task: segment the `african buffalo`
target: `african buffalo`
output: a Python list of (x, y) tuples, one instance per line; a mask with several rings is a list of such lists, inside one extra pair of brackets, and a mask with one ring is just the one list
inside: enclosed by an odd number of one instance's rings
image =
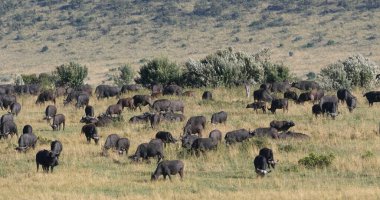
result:
[(288, 81), (283, 81), (285, 82), (275, 82), (271, 83), (270, 91), (276, 93), (283, 93), (287, 91), (291, 88), (291, 86)]
[(348, 98), (347, 96), (346, 103), (350, 113), (351, 112), (356, 108), (356, 106), (357, 101), (356, 97), (352, 96), (349, 96)]
[(290, 128), (296, 125), (295, 124), (293, 121), (280, 121), (274, 120), (270, 122), (270, 127), (274, 128), (278, 131), (286, 131)]
[(260, 90), (255, 90), (253, 93), (254, 102), (255, 101), (259, 101), (270, 102), (274, 99), (273, 98), (270, 94), (269, 91), (268, 91), (264, 89), (258, 89)]
[(149, 119), (151, 127), (152, 128), (156, 128), (158, 126), (161, 121), (161, 114), (157, 113), (153, 113), (155, 114), (150, 114)]
[(59, 158), (60, 155), (63, 149), (63, 146), (61, 142), (57, 140), (53, 140), (55, 141), (52, 141), (50, 147), (51, 145), (51, 151), (53, 155), (54, 156), (58, 158)]
[(142, 86), (138, 84), (132, 84), (128, 85), (123, 85), (121, 89), (121, 93), (125, 93), (131, 91), (137, 91), (142, 89)]
[(216, 113), (214, 113), (211, 118), (211, 123), (215, 124), (219, 123), (223, 123), (225, 124), (227, 120), (227, 113), (223, 111)]
[(273, 114), (276, 113), (276, 109), (283, 109), (283, 112), (287, 111), (288, 113), (288, 99), (274, 99), (271, 103), (271, 108), (268, 108), (268, 110), (270, 110)]
[(14, 121), (8, 121), (10, 120), (6, 121), (0, 125), (0, 140), (2, 137), (7, 138), (9, 134), (12, 138), (14, 134), (18, 137), (18, 131), (17, 126)]
[(322, 105), (321, 110), (322, 108), (322, 114), (325, 114), (326, 113), (332, 117), (332, 119), (336, 119), (334, 118), (339, 114), (338, 111), (338, 103), (330, 102), (324, 102)]
[(248, 139), (254, 136), (254, 133), (252, 132), (250, 132), (245, 129), (241, 129), (232, 131), (226, 133), (225, 138), (226, 144), (229, 145), (233, 144), (237, 142), (243, 142), (243, 141)]
[(220, 130), (216, 129), (214, 130), (212, 130), (209, 134), (209, 138), (211, 138), (219, 142), (223, 141), (222, 140), (222, 132)]
[(23, 129), (22, 133), (25, 134), (33, 133), (33, 129), (31, 125), (25, 125), (23, 128)]
[(105, 156), (108, 150), (116, 147), (116, 145), (117, 141), (121, 138), (120, 137), (118, 134), (111, 134), (107, 136), (105, 143), (103, 147), (103, 153)]
[(47, 121), (47, 123), (49, 123), (51, 118), (52, 118), (56, 115), (57, 111), (57, 108), (53, 105), (48, 105), (45, 110), (45, 115), (44, 119), (48, 120)]
[(341, 103), (345, 103), (343, 102), (347, 101), (348, 97), (353, 97), (352, 93), (349, 90), (345, 89), (339, 89), (337, 92), (337, 97)]
[(133, 99), (134, 108), (135, 107), (139, 107), (139, 108), (141, 112), (141, 106), (145, 106), (147, 105), (152, 106), (152, 101), (151, 96), (147, 95), (136, 95), (132, 97)]
[(190, 117), (187, 122), (185, 126), (190, 125), (201, 125), (203, 129), (204, 127), (205, 129), (206, 123), (206, 117), (202, 116), (192, 116), (194, 117)]
[(182, 87), (181, 87), (177, 85), (171, 84), (173, 85), (168, 85), (163, 88), (163, 95), (176, 95), (178, 96), (182, 94)]
[(276, 162), (275, 162), (273, 153), (272, 149), (266, 148), (262, 148), (261, 150), (260, 148), (259, 155), (260, 155), (265, 157), (267, 161), (268, 166), (269, 170), (271, 167), (274, 168), (275, 168)]
[(144, 160), (148, 160), (150, 156), (151, 157), (157, 157), (157, 163), (158, 163), (164, 158), (163, 147), (163, 142), (159, 139), (153, 139), (148, 143), (144, 143), (139, 145), (134, 155), (128, 157), (131, 159), (135, 161), (139, 161), (141, 157)]
[(163, 111), (164, 112), (174, 112), (179, 111), (183, 113), (184, 111), (184, 105), (182, 101), (177, 100), (159, 99), (161, 100), (157, 100), (153, 103), (152, 107), (154, 111), (159, 112)]
[(205, 153), (205, 151), (214, 150), (216, 149), (218, 144), (218, 140), (217, 140), (213, 138), (197, 138), (192, 144), (191, 149), (189, 149), (193, 152), (198, 156), (199, 154), (199, 152)]
[(56, 114), (53, 118), (53, 122), (51, 126), (53, 129), (53, 131), (57, 131), (61, 129), (61, 123), (63, 126), (63, 131), (65, 128), (65, 116), (62, 114)]
[(4, 107), (5, 109), (9, 109), (7, 108), (10, 107), (10, 105), (17, 102), (17, 100), (16, 96), (12, 95), (5, 94), (1, 95), (0, 96), (0, 106), (3, 111)]
[(286, 91), (284, 94), (284, 98), (291, 100), (296, 101), (298, 100), (298, 96), (296, 92), (292, 91)]
[(260, 109), (264, 112), (262, 113), (266, 113), (266, 102), (255, 102), (250, 104), (249, 104), (245, 107), (248, 108), (253, 108), (256, 112), (257, 114), (257, 110)]
[(87, 141), (87, 143), (91, 143), (90, 142), (92, 138), (94, 140), (96, 145), (98, 144), (99, 138), (98, 132), (96, 127), (95, 124), (87, 124), (83, 126), (81, 130), (81, 133), (84, 133), (86, 137)]
[(106, 115), (113, 117), (111, 116), (115, 115), (120, 116), (122, 112), (122, 106), (119, 104), (113, 104), (115, 105), (111, 105), (107, 108), (106, 113)]
[(279, 135), (279, 139), (310, 139), (310, 136), (309, 136), (305, 134), (291, 131), (286, 131), (288, 132), (284, 132), (280, 134)]
[(205, 91), (202, 95), (202, 99), (205, 100), (213, 100), (212, 93), (209, 91)]
[(97, 99), (106, 98), (108, 99), (110, 97), (119, 97), (121, 93), (121, 88), (115, 86), (105, 85), (100, 85), (96, 87), (95, 94), (97, 95)]
[(185, 120), (185, 116), (182, 114), (167, 112), (169, 113), (163, 113), (162, 116), (164, 120), (169, 121), (183, 121)]
[(133, 98), (121, 98), (123, 99), (119, 99), (117, 103), (118, 105), (119, 103), (122, 107), (123, 110), (126, 107), (132, 110), (136, 110), (135, 109)]
[(86, 95), (88, 96), (89, 94), (83, 91), (78, 91), (74, 90), (72, 91), (69, 93), (68, 93), (66, 98), (65, 99), (63, 105), (64, 103), (64, 107), (65, 106), (73, 101), (78, 99), (78, 97), (82, 95)]
[(35, 103), (36, 104), (44, 104), (46, 100), (47, 101), (52, 101), (55, 105), (56, 103), (56, 97), (53, 91), (49, 90), (47, 90), (42, 92), (41, 92), (37, 98), (37, 99)]
[(89, 103), (89, 95), (87, 94), (80, 94), (77, 98), (77, 100), (76, 107), (79, 108), (87, 106)]
[(196, 135), (186, 135), (182, 137), (181, 135), (181, 144), (182, 142), (181, 146), (186, 149), (190, 150), (193, 143), (197, 138), (200, 138)]
[(320, 87), (318, 83), (314, 81), (298, 81), (300, 82), (296, 82), (292, 83), (291, 87), (297, 88), (297, 89), (306, 91), (309, 90), (320, 89)]
[(0, 124), (2, 124), (6, 122), (7, 121), (13, 121), (14, 119), (13, 115), (11, 113), (7, 113), (7, 114), (2, 115), (0, 119)]
[(255, 157), (254, 162), (255, 171), (258, 175), (262, 177), (271, 172), (271, 170), (269, 168), (267, 159), (263, 156), (261, 155), (259, 155)]
[(53, 172), (53, 168), (58, 165), (58, 160), (56, 156), (50, 151), (46, 150), (40, 150), (36, 155), (36, 157), (37, 173), (39, 169), (39, 165), (42, 165), (43, 171), (47, 173), (49, 172), (49, 166), (51, 170), (51, 172)]
[(278, 133), (277, 129), (270, 127), (268, 128), (258, 128), (253, 131), (253, 135), (256, 137), (271, 137), (269, 138), (277, 139), (278, 137)]
[(37, 137), (32, 133), (27, 133), (29, 134), (23, 134), (19, 137), (18, 142), (18, 147), (16, 147), (16, 151), (17, 150), (20, 152), (26, 152), (31, 146), (34, 150), (37, 141)]
[(132, 124), (139, 123), (145, 123), (150, 121), (150, 118), (151, 114), (149, 113), (143, 113), (142, 115), (134, 116), (129, 119), (129, 123), (134, 123)]
[(322, 110), (319, 104), (314, 104), (312, 107), (312, 114), (314, 114), (317, 119), (318, 115), (322, 114)]
[(365, 97), (366, 97), (369, 103), (369, 106), (372, 106), (374, 102), (380, 102), (380, 91), (371, 91), (366, 93), (362, 96)]
[(171, 182), (171, 175), (176, 175), (177, 173), (180, 175), (181, 181), (183, 178), (184, 164), (182, 161), (178, 160), (166, 160), (159, 163), (155, 171), (151, 176), (151, 181), (156, 180), (160, 177), (159, 176), (163, 175), (164, 179), (165, 180), (166, 180), (166, 176), (168, 176)]
[(126, 155), (128, 155), (129, 148), (130, 146), (130, 142), (128, 138), (119, 138), (116, 143), (116, 150), (118, 151), (119, 155), (123, 154), (123, 152), (126, 152)]
[(177, 141), (172, 135), (170, 132), (164, 131), (160, 131), (156, 133), (155, 138), (158, 139), (162, 140), (162, 143), (163, 141), (165, 148), (167, 143), (169, 144), (170, 143), (176, 143)]
[(17, 102), (13, 103), (10, 105), (11, 114), (13, 114), (17, 116), (20, 112), (21, 110), (21, 104)]
[(94, 110), (93, 106), (89, 105), (86, 105), (85, 110), (85, 116), (88, 117), (94, 117)]

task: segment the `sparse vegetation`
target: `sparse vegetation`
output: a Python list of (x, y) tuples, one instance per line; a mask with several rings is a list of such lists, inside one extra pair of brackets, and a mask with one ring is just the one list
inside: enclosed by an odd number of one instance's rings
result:
[(107, 75), (109, 80), (113, 82), (115, 85), (122, 86), (128, 84), (130, 84), (133, 80), (134, 76), (134, 72), (131, 66), (127, 65), (122, 65), (121, 67), (110, 69), (108, 74)]
[(301, 159), (300, 159), (298, 163), (301, 165), (305, 166), (307, 168), (322, 168), (330, 166), (335, 157), (333, 154), (324, 155), (320, 155), (312, 153), (311, 152), (308, 156)]

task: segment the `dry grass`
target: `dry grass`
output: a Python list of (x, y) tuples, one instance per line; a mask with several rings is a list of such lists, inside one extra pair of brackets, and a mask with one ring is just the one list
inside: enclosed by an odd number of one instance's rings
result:
[[(217, 199), (229, 199), (233, 198), (248, 199), (256, 198), (279, 199), (380, 199), (380, 157), (379, 136), (375, 132), (378, 128), (378, 114), (380, 110), (379, 103), (369, 109), (365, 99), (356, 91), (360, 106), (350, 115), (344, 105), (340, 107), (341, 115), (335, 120), (323, 118), (314, 119), (311, 113), (311, 104), (299, 105), (291, 104), (289, 113), (265, 114), (257, 114), (244, 107), (251, 101), (245, 98), (243, 88), (219, 88), (212, 91), (215, 101), (205, 102), (200, 100), (202, 90), (196, 90), (197, 98), (184, 98), (186, 117), (203, 114), (209, 119), (212, 113), (223, 110), (229, 113), (227, 125), (217, 125), (207, 124), (207, 133), (213, 129), (220, 129), (223, 133), (240, 128), (253, 129), (267, 126), (272, 119), (287, 119), (294, 120), (296, 124), (293, 130), (306, 133), (313, 138), (309, 141), (277, 141), (269, 139), (259, 140), (275, 151), (275, 158), (280, 161), (275, 170), (265, 178), (257, 178), (253, 170), (253, 159), (259, 150), (256, 140), (226, 148), (224, 144), (220, 145), (218, 150), (198, 158), (180, 154), (180, 144), (172, 145), (165, 149), (166, 159), (182, 159), (185, 164), (185, 176), (182, 183), (177, 176), (172, 182), (150, 182), (150, 175), (157, 165), (153, 159), (151, 163), (133, 164), (124, 156), (118, 156), (114, 151), (107, 157), (100, 156), (101, 148), (107, 135), (116, 133), (132, 140), (129, 155), (133, 154), (138, 144), (149, 141), (158, 130), (168, 130), (178, 137), (185, 122), (161, 124), (158, 129), (152, 130), (148, 124), (131, 125), (126, 122), (117, 123), (110, 127), (100, 128), (101, 138), (100, 145), (87, 144), (83, 135), (79, 134), (82, 125), (78, 122), (84, 110), (77, 110), (72, 106), (63, 107), (62, 98), (58, 102), (58, 112), (65, 114), (68, 120), (65, 131), (53, 132), (42, 118), (45, 106), (34, 106), (35, 97), (25, 96), (18, 98), (23, 107), (21, 114), (15, 119), (20, 130), (25, 124), (32, 124), (35, 133), (40, 139), (36, 149), (25, 153), (17, 153), (14, 149), (17, 143), (16, 138), (0, 141), (0, 175), (1, 199), (154, 199)], [(38, 150), (49, 148), (49, 141), (59, 139), (64, 144), (60, 163), (52, 174), (36, 173), (35, 155)], [(336, 157), (331, 166), (325, 169), (310, 170), (298, 165), (298, 160), (312, 152), (321, 153), (333, 153)], [(90, 103), (96, 107), (96, 113), (104, 112), (108, 104), (116, 103), (116, 99), (102, 100), (98, 101), (92, 98)], [(137, 111), (123, 111), (125, 122), (132, 116), (140, 113)], [(369, 150), (374, 156), (362, 157)]]

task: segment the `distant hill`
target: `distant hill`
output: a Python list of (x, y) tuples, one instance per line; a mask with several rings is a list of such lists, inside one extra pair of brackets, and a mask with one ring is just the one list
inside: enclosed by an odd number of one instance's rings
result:
[(105, 79), (105, 73), (111, 68), (117, 67), (124, 63), (131, 63), (136, 69), (147, 59), (163, 55), (181, 64), (189, 58), (197, 59), (216, 51), (230, 46), (240, 50), (253, 53), (263, 48), (271, 48), (272, 58), (287, 65), (300, 77), (310, 71), (317, 72), (320, 68), (354, 53), (360, 53), (378, 63), (380, 62), (379, 50), (380, 0), (361, 0), (317, 1), (313, 0), (291, 1), (271, 0), (267, 1), (249, 0), (214, 0), (210, 1), (194, 0), (177, 1), (173, 0), (160, 1), (146, 0), (107, 0), (0, 0), (0, 61), (1, 75), (12, 73), (38, 73), (54, 70), (55, 66), (72, 61), (87, 65), (90, 70), (90, 83), (99, 83)]

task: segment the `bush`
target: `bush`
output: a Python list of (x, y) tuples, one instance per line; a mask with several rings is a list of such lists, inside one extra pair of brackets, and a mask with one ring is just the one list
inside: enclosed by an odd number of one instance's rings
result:
[(57, 78), (54, 74), (53, 74), (42, 73), (37, 76), (36, 74), (32, 74), (28, 75), (22, 74), (21, 76), (24, 84), (38, 84), (44, 89), (51, 89), (55, 87), (55, 85)]
[(109, 78), (109, 80), (113, 81), (115, 85), (122, 86), (131, 83), (131, 80), (132, 82), (134, 76), (134, 72), (131, 67), (132, 66), (126, 65), (124, 65), (118, 68), (110, 69), (110, 72), (112, 73), (108, 74)]
[(176, 63), (172, 62), (170, 62), (168, 58), (156, 58), (154, 59), (149, 61), (141, 67), (139, 73), (140, 77), (134, 81), (138, 82), (136, 83), (147, 84), (157, 83), (166, 84), (171, 83), (173, 82), (179, 84), (180, 77), (181, 75), (181, 71), (179, 67)]
[(242, 84), (246, 82), (262, 82), (268, 79), (275, 80), (284, 80), (289, 78), (289, 71), (285, 66), (271, 63), (270, 60), (270, 53), (268, 49), (265, 49), (255, 54), (251, 55), (243, 52), (235, 51), (231, 48), (220, 50), (213, 54), (207, 56), (199, 61), (191, 60), (186, 62), (182, 80), (185, 85), (196, 87), (208, 86), (215, 87), (224, 86), (229, 87)]
[(328, 89), (350, 88), (355, 87), (373, 88), (376, 84), (376, 76), (380, 71), (380, 67), (373, 62), (359, 54), (350, 57), (345, 60), (332, 64), (321, 70), (319, 79), (323, 88)]
[(309, 156), (303, 158), (298, 161), (299, 164), (304, 166), (307, 168), (322, 168), (330, 166), (335, 157), (333, 154), (323, 155), (319, 155), (312, 153), (310, 153)]
[(83, 66), (77, 63), (71, 62), (68, 64), (64, 64), (60, 66), (57, 67), (55, 73), (56, 73), (58, 77), (57, 84), (59, 86), (69, 86), (75, 88), (79, 86), (83, 85), (84, 81), (88, 74), (88, 70), (86, 66)]

